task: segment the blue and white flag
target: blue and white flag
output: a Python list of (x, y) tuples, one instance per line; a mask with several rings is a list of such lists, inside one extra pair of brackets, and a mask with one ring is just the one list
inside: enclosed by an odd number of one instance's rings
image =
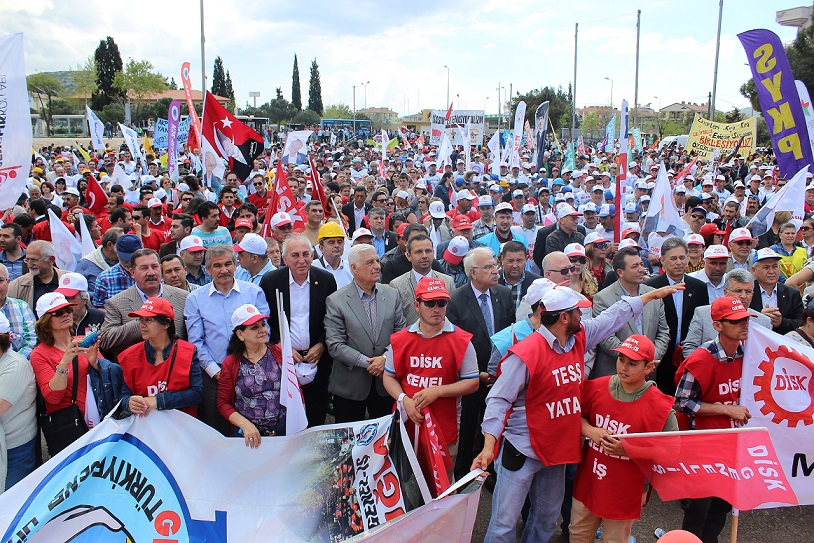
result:
[(664, 163), (662, 163), (659, 169), (652, 197), (643, 226), (644, 238), (650, 232), (666, 232), (671, 236), (684, 237), (684, 228), (688, 225), (680, 216), (676, 205)]
[(612, 118), (606, 127), (606, 141), (604, 149), (605, 152), (613, 152), (615, 147), (616, 131), (616, 116), (615, 112)]
[(804, 217), (805, 195), (808, 165), (799, 171), (787, 184), (771, 197), (765, 205), (761, 207), (747, 225), (751, 230), (753, 237), (757, 238), (768, 230), (774, 222), (775, 211), (791, 211), (793, 220), (797, 220), (800, 225)]
[(141, 165), (142, 173), (146, 175), (147, 170), (144, 158), (141, 152), (137, 132), (120, 123), (118, 125), (127, 146), (130, 151), (133, 158), (138, 160)]
[(89, 127), (89, 132), (94, 150), (97, 151), (103, 151), (107, 148), (103, 141), (104, 133), (104, 124), (94, 112), (86, 104), (86, 116)]

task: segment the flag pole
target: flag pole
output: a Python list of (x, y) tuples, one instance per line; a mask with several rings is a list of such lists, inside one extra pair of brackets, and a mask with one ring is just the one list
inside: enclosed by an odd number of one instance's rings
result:
[(730, 543), (737, 543), (737, 538), (739, 519), (739, 510), (734, 508), (733, 507), (732, 512), (730, 538)]

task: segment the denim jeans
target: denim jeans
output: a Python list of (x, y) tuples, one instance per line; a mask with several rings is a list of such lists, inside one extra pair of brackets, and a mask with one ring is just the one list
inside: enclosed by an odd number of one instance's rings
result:
[(35, 450), (37, 437), (22, 445), (7, 450), (7, 474), (5, 488), (7, 490), (34, 471), (35, 467)]
[(518, 471), (509, 471), (502, 466), (503, 446), (501, 452), (495, 463), (497, 481), (493, 495), (492, 514), (484, 543), (514, 543), (516, 536), (516, 525), (527, 496), (531, 505), (529, 516), (521, 538), (521, 543), (532, 542), (547, 542), (555, 531), (563, 500), (566, 465), (545, 466), (536, 458), (526, 458), (524, 465)]

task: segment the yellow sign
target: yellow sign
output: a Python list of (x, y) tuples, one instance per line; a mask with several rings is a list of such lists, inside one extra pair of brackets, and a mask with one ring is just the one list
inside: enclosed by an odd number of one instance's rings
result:
[(744, 138), (737, 153), (746, 157), (754, 151), (756, 138), (757, 118), (753, 117), (737, 122), (729, 124), (711, 121), (702, 117), (696, 113), (690, 132), (686, 147), (687, 152), (695, 152), (700, 158), (710, 159), (716, 149), (720, 149), (720, 156), (725, 157), (734, 150), (741, 138)]

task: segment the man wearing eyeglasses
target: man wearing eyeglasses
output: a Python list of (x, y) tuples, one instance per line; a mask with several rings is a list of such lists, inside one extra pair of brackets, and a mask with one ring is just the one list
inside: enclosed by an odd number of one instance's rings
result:
[(479, 373), (476, 353), (469, 333), (453, 325), (445, 316), (450, 298), (445, 281), (439, 278), (423, 277), (415, 287), (415, 300), (411, 303), (419, 318), (415, 323), (391, 336), (391, 348), (385, 354), (383, 384), (388, 393), (405, 407), (408, 416), (414, 424), (422, 424), (426, 408), (439, 430), (439, 441), (445, 446), (454, 466), (457, 457), (459, 424), (458, 417), (462, 396), (474, 393), (479, 387)]
[(268, 184), (264, 175), (256, 174), (251, 178), (252, 193), (248, 195), (247, 200), (248, 202), (253, 204), (257, 209), (258, 220), (265, 216), (268, 206), (269, 193), (268, 192)]
[(43, 294), (53, 292), (59, 287), (59, 278), (68, 271), (55, 269), (55, 249), (52, 243), (46, 241), (38, 240), (30, 243), (23, 261), (27, 266), (29, 271), (11, 282), (9, 286), (8, 296), (23, 300), (31, 307), (36, 307), (36, 303)]
[(685, 213), (683, 217), (692, 233), (698, 234), (706, 222), (707, 214), (707, 210), (699, 205), (700, 201), (695, 198), (696, 203), (689, 213)]
[(749, 230), (745, 228), (735, 228), (729, 234), (728, 246), (730, 251), (730, 256), (727, 263), (726, 272), (729, 272), (734, 269), (750, 270), (754, 249), (753, 250), (754, 241)]

